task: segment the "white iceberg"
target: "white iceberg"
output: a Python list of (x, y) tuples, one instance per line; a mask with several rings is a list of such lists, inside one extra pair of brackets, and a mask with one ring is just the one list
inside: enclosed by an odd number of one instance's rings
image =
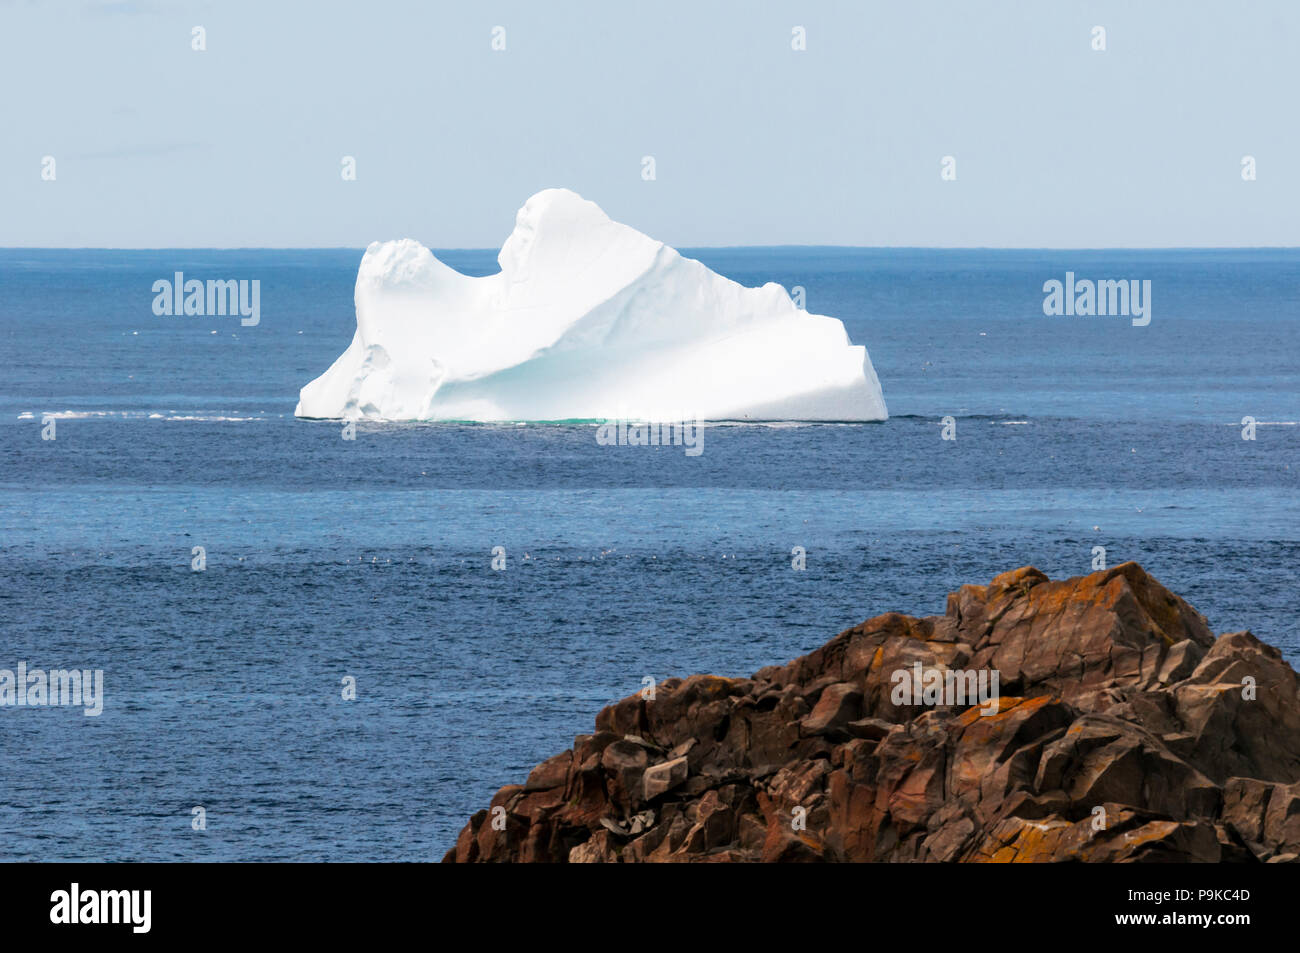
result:
[(413, 239), (370, 244), (361, 262), (355, 288), (357, 327), (352, 343), (325, 373), (302, 388), (295, 414), (300, 417), (399, 420), (539, 421), (556, 420), (751, 420), (848, 421), (885, 420), (887, 413), (878, 379), (864, 347), (852, 345), (840, 320), (801, 311), (777, 283), (749, 289), (608, 216), (595, 204), (566, 189), (549, 189), (533, 195), (518, 212), (515, 227), (498, 255), (500, 273), (475, 279), (458, 273)]

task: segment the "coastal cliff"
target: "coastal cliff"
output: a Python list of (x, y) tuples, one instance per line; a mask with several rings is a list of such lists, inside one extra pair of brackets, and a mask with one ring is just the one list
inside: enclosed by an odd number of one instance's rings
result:
[(600, 711), (593, 732), (534, 768), (523, 785), (506, 785), (467, 824), (443, 862), (815, 862), (825, 861), (962, 862), (1289, 862), (1300, 856), (1300, 680), (1278, 651), (1245, 631), (1214, 636), (1203, 616), (1132, 562), (1060, 582), (1028, 566), (949, 594), (945, 615), (919, 618), (889, 612), (849, 629), (807, 655), (743, 679), (701, 675), (669, 680)]

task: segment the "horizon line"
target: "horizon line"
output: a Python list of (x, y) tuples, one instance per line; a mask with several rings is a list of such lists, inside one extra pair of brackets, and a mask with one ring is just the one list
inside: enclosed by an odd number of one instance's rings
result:
[[(671, 245), (663, 244), (675, 250), (774, 250), (797, 249), (817, 250), (924, 251), (1029, 251), (1033, 252), (1100, 251), (1300, 251), (1300, 245), (1196, 245), (1068, 246), (974, 245), (851, 245), (845, 244)], [(135, 246), (77, 245), (0, 245), (0, 252), (19, 251), (333, 251), (364, 252), (368, 245), (357, 246), (343, 245), (324, 246), (219, 245)], [(423, 245), (431, 251), (450, 252), (500, 252), (500, 247), (443, 246)]]

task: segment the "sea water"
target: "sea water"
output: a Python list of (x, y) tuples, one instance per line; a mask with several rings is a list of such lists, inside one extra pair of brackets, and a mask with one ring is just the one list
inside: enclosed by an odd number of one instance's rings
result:
[[(344, 350), (355, 328), (351, 291), (361, 251), (0, 251), (0, 667), (103, 671), (102, 713), (57, 706), (0, 707), (0, 859), (438, 860), (494, 791), (590, 730), (598, 708), (657, 679), (700, 672), (739, 676), (812, 650), (840, 631), (880, 612), (941, 613), (949, 590), (1030, 563), (1057, 579), (1134, 558), (1208, 617), (1216, 633), (1248, 628), (1299, 663), (1297, 564), (1300, 557), (1300, 251), (971, 251), (773, 248), (684, 251), (748, 286), (773, 280), (803, 292), (808, 310), (841, 318), (853, 342), (867, 345), (892, 417), (880, 424), (733, 423), (706, 427), (702, 451), (598, 443), (596, 424), (357, 424), (351, 440), (338, 422), (295, 420), (296, 392)], [(1071, 273), (1083, 280), (1151, 281), (1144, 327), (1123, 316), (1045, 314), (1045, 284)], [(260, 282), (260, 316), (154, 314), (154, 283), (174, 276)], [(439, 252), (470, 275), (495, 271), (493, 251)]]

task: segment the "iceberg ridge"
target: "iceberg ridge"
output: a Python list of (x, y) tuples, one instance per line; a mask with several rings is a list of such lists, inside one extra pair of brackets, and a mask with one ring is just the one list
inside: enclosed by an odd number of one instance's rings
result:
[(887, 419), (881, 388), (865, 348), (852, 345), (839, 319), (803, 312), (777, 283), (748, 289), (628, 226), (612, 221), (597, 205), (566, 189), (547, 189), (527, 200), (498, 256), (500, 273), (475, 279), (455, 271), (411, 239), (371, 243), (360, 264), (354, 293), (357, 327), (351, 344), (326, 372), (302, 388), (295, 414), (300, 417), (411, 420), (535, 421), (589, 419), (817, 420), (858, 421)]

